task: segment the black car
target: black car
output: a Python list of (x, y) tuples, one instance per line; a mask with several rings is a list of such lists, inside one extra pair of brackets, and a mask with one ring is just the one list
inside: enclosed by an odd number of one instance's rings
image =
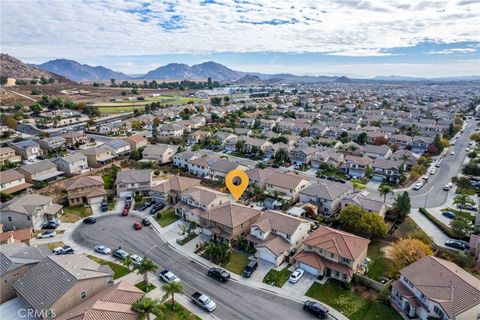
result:
[(142, 224), (145, 226), (150, 226), (151, 224), (151, 223), (147, 218), (143, 218), (142, 220)]
[(96, 218), (92, 217), (88, 217), (84, 219), (83, 222), (84, 223), (88, 224), (92, 224), (96, 223)]
[(221, 268), (215, 267), (208, 269), (208, 276), (209, 276), (218, 280), (222, 282), (226, 282), (227, 281), (230, 279), (230, 274)]
[(346, 181), (342, 179), (337, 178), (336, 177), (335, 182), (337, 182), (345, 184), (346, 182)]
[(56, 229), (59, 225), (55, 222), (49, 221), (47, 222), (42, 225), (42, 229)]
[(248, 263), (243, 272), (242, 276), (246, 278), (250, 278), (253, 273), (257, 268), (258, 266), (258, 262), (253, 260)]
[(101, 205), (100, 207), (102, 212), (104, 212), (108, 210), (108, 202), (104, 199), (103, 201), (102, 199)]
[(138, 211), (143, 211), (149, 207), (150, 207), (152, 203), (150, 202), (146, 202), (144, 203), (138, 207)]
[(322, 319), (326, 319), (328, 317), (329, 313), (329, 309), (319, 303), (312, 301), (305, 301), (304, 304), (303, 308), (304, 310), (309, 312)]
[(460, 250), (464, 250), (469, 249), (469, 245), (465, 242), (460, 240), (448, 240), (445, 242), (445, 246), (453, 248)]
[(161, 203), (159, 204), (157, 204), (150, 209), (150, 214), (154, 214), (158, 211), (164, 208), (165, 206), (165, 204)]
[(331, 176), (329, 176), (325, 179), (332, 181), (335, 181), (335, 177)]

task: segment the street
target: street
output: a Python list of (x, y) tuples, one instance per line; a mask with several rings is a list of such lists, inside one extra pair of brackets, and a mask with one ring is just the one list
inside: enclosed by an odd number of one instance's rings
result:
[(103, 244), (114, 250), (120, 246), (129, 253), (148, 257), (159, 266), (157, 273), (165, 269), (169, 269), (181, 279), (184, 286), (185, 295), (189, 296), (197, 290), (210, 296), (217, 303), (217, 309), (212, 313), (221, 319), (312, 319), (313, 316), (303, 311), (301, 303), (281, 297), (271, 293), (240, 284), (234, 281), (224, 284), (206, 276), (207, 268), (187, 258), (162, 241), (151, 227), (135, 231), (132, 224), (140, 219), (130, 216), (124, 217), (117, 215), (111, 215), (97, 218), (97, 223), (92, 225), (81, 224), (72, 234), (72, 240), (83, 247), (92, 248), (98, 244)]

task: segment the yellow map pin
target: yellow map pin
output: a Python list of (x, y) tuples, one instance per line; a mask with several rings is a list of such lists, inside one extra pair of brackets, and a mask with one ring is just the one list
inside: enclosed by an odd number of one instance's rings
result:
[(248, 175), (243, 171), (238, 169), (234, 169), (227, 174), (225, 180), (226, 185), (235, 200), (238, 200), (242, 195), (246, 189), (248, 185), (249, 181)]

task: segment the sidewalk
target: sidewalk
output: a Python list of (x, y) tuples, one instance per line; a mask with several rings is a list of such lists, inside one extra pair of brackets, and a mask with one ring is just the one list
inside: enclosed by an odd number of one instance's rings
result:
[(444, 247), (444, 242), (451, 239), (440, 229), (434, 224), (426, 217), (416, 209), (412, 209), (410, 215), (409, 215), (420, 228), (428, 234), (437, 245)]

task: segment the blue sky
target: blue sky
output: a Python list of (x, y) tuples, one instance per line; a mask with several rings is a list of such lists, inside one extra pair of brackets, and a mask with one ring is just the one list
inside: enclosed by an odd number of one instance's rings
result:
[(92, 65), (101, 65), (127, 73), (143, 73), (165, 64), (173, 62), (193, 64), (211, 60), (224, 64), (233, 69), (253, 72), (325, 75), (347, 75), (365, 77), (384, 75), (424, 76), (428, 77), (443, 76), (480, 75), (480, 1), (468, 0), (406, 1), (386, 0), (382, 1), (328, 0), (317, 1), (303, 0), (292, 1), (274, 0), (233, 0), (109, 1), (24, 1), (1, 1), (2, 52), (8, 53), (31, 63), (38, 63), (57, 58), (65, 58)]

